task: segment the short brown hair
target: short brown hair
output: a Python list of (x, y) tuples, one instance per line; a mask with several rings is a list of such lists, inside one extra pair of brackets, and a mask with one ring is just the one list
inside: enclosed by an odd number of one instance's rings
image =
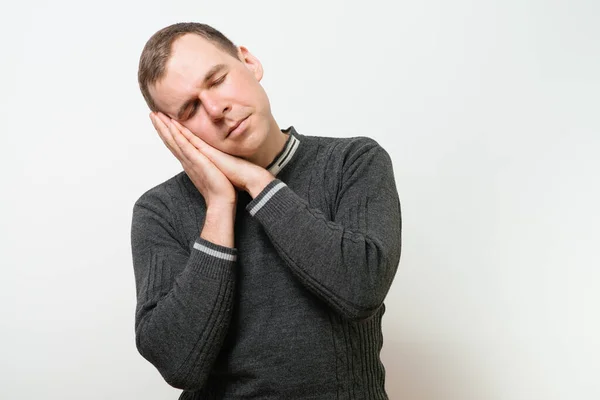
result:
[(138, 83), (143, 96), (147, 104), (152, 111), (159, 111), (149, 92), (149, 87), (157, 82), (164, 76), (167, 63), (171, 54), (172, 44), (180, 37), (186, 34), (191, 33), (199, 35), (211, 42), (222, 50), (238, 59), (238, 50), (234, 43), (219, 31), (209, 25), (198, 23), (189, 22), (187, 23), (177, 23), (166, 27), (158, 31), (149, 39), (145, 45), (140, 58), (138, 70)]

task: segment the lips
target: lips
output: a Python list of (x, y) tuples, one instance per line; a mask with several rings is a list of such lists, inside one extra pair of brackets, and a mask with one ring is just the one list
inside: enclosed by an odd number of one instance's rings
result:
[(227, 137), (228, 136), (244, 122), (248, 117), (248, 116), (241, 119), (231, 127), (228, 131)]

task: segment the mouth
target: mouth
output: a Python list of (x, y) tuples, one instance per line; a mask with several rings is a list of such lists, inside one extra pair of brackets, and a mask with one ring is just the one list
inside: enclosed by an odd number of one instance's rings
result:
[(227, 136), (228, 136), (235, 132), (238, 127), (240, 127), (240, 124), (241, 126), (243, 122), (247, 120), (249, 116), (247, 116), (240, 120), (231, 127), (228, 131)]

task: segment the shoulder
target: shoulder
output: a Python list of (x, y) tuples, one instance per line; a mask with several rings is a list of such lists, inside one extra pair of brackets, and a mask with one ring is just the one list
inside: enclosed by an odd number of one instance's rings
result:
[(321, 146), (326, 149), (332, 149), (339, 152), (350, 153), (358, 151), (368, 151), (381, 145), (374, 139), (366, 136), (342, 137), (316, 136), (310, 136), (309, 139), (318, 141)]
[(365, 136), (342, 137), (320, 136), (312, 136), (302, 135), (300, 139), (316, 143), (322, 152), (331, 153), (331, 155), (342, 156), (347, 156), (361, 154), (376, 151), (385, 151), (375, 139)]
[(178, 199), (182, 198), (187, 190), (188, 183), (189, 179), (183, 170), (181, 172), (175, 175), (161, 183), (145, 191), (136, 201), (133, 208), (141, 207), (154, 210), (154, 211), (163, 210), (172, 210)]
[(375, 139), (365, 136), (345, 137), (346, 138), (322, 136), (313, 136), (309, 139), (319, 143), (319, 152), (325, 159), (329, 168), (339, 169), (345, 169), (359, 162), (368, 162), (374, 158), (380, 159), (389, 160), (389, 156), (387, 152)]

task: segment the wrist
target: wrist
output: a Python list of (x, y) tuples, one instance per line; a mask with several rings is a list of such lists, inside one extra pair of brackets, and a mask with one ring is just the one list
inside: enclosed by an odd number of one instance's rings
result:
[(207, 212), (207, 214), (210, 213), (216, 214), (217, 213), (221, 215), (225, 214), (226, 215), (230, 212), (235, 212), (237, 201), (237, 192), (232, 188), (230, 196), (226, 195), (213, 196), (209, 197), (205, 197), (205, 201)]
[(246, 184), (245, 190), (250, 194), (253, 199), (260, 194), (269, 183), (276, 179), (269, 171), (262, 169), (258, 175), (253, 179)]
[(220, 204), (216, 206), (212, 205), (207, 207), (203, 228), (200, 236), (204, 239), (216, 244), (228, 247), (234, 247), (234, 228), (236, 209), (234, 204), (233, 208), (226, 204)]
[(220, 218), (224, 218), (235, 217), (236, 205), (227, 203), (218, 203), (214, 204), (208, 204), (206, 210), (206, 216), (209, 217)]

